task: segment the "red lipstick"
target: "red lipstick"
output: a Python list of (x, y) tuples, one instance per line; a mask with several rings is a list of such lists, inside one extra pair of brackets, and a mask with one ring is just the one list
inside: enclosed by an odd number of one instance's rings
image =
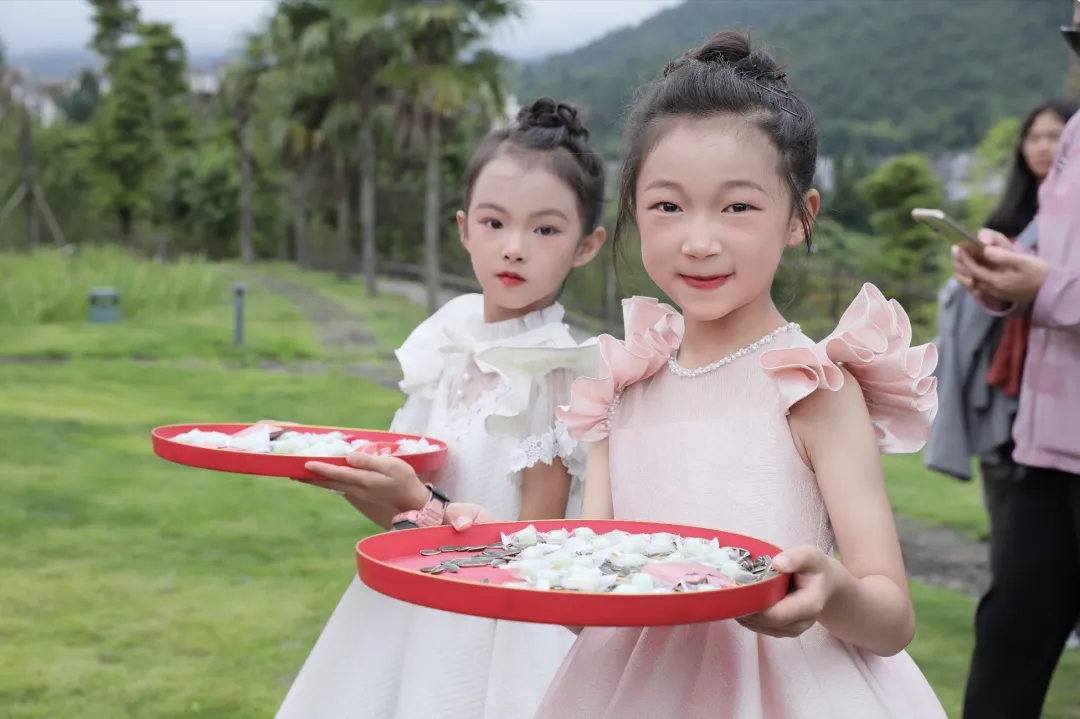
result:
[(516, 273), (512, 272), (504, 272), (497, 275), (501, 282), (508, 287), (515, 287), (525, 282), (525, 279)]
[(725, 284), (730, 275), (692, 276), (684, 275), (679, 276), (690, 286), (696, 289), (703, 290), (710, 290), (718, 288)]

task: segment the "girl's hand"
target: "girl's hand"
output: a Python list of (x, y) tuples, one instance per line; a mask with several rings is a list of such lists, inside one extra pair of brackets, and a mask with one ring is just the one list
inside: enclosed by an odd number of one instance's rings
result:
[(465, 531), (475, 524), (486, 523), (494, 521), (492, 517), (483, 507), (474, 504), (453, 502), (447, 506), (445, 514), (445, 521), (450, 524), (458, 531)]
[(837, 585), (837, 572), (841, 565), (814, 546), (804, 546), (787, 550), (773, 559), (773, 566), (783, 573), (793, 575), (795, 590), (775, 605), (761, 612), (736, 619), (744, 627), (768, 636), (784, 638), (797, 637), (816, 624), (828, 605)]
[(414, 469), (399, 457), (354, 453), (347, 456), (346, 460), (350, 466), (344, 467), (316, 461), (307, 463), (304, 468), (324, 478), (319, 480), (302, 479), (297, 481), (327, 489), (346, 496), (350, 499), (382, 505), (397, 511), (406, 511), (423, 507), (430, 497), (430, 490), (424, 486)]

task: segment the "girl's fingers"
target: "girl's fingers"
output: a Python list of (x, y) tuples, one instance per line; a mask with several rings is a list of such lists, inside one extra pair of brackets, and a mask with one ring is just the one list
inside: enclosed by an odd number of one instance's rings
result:
[(329, 480), (321, 480), (297, 479), (298, 482), (312, 486), (328, 490), (336, 494), (343, 495), (346, 493), (344, 488), (340, 483)]
[(411, 479), (416, 477), (416, 472), (409, 464), (399, 457), (371, 455), (357, 452), (347, 456), (346, 460), (352, 468), (378, 473), (396, 479)]
[(490, 517), (485, 509), (476, 505), (465, 503), (451, 503), (446, 510), (446, 516), (452, 526), (459, 531), (463, 531), (471, 527), (477, 523), (483, 523), (492, 521)]
[(362, 488), (361, 489), (370, 490), (386, 483), (388, 479), (386, 475), (373, 471), (329, 464), (321, 462), (308, 462), (304, 468), (327, 479)]
[(816, 619), (822, 612), (824, 608), (824, 600), (820, 593), (811, 589), (802, 589), (790, 594), (775, 605), (755, 615), (754, 622), (773, 627), (791, 625), (801, 622)]
[(756, 621), (749, 617), (744, 617), (736, 620), (739, 624), (752, 631), (769, 636), (780, 638), (792, 638), (800, 635), (812, 627), (815, 622), (811, 621), (803, 621), (788, 625), (779, 626), (770, 624), (763, 624)]

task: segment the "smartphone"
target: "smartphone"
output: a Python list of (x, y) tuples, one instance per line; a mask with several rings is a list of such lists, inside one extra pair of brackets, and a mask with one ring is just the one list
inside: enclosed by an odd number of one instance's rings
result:
[(1075, 54), (1080, 55), (1080, 27), (1064, 26), (1061, 29), (1062, 34), (1069, 46)]
[(985, 246), (971, 233), (941, 210), (936, 209), (916, 208), (911, 211), (912, 218), (934, 230), (938, 234), (955, 244), (963, 244), (967, 246), (978, 255), (982, 255)]

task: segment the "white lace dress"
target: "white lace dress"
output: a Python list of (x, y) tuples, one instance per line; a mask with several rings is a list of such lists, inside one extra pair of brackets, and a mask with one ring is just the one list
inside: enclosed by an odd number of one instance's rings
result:
[[(573, 479), (567, 516), (577, 516), (580, 506), (585, 452), (555, 419), (556, 406), (568, 403), (570, 386), (575, 376), (596, 372), (598, 353), (596, 343), (576, 344), (563, 321), (564, 309), (558, 304), (511, 321), (483, 324), (481, 295), (456, 297), (416, 329), (397, 353), (405, 377), (400, 386), (410, 396), (393, 421), (392, 430), (440, 438), (450, 445), (446, 466), (432, 480), (456, 500), (484, 505), (497, 519), (515, 520), (521, 511), (521, 471), (540, 462), (564, 461)], [(400, 602), (374, 592), (354, 578), (296, 679), (276, 717), (282, 719), (531, 719), (575, 636), (562, 627), (491, 620), (447, 613)]]

